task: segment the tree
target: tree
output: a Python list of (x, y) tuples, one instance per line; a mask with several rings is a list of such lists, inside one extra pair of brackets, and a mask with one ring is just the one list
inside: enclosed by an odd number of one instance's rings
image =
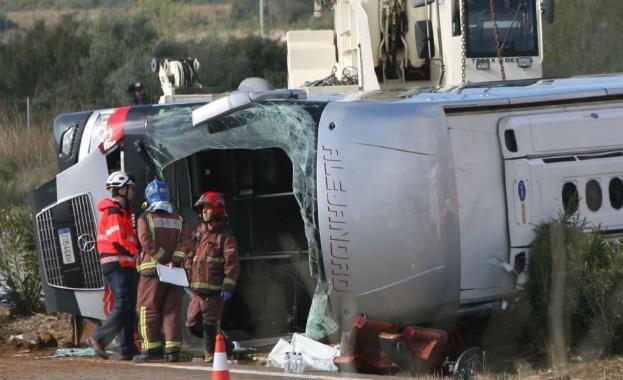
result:
[(63, 21), (52, 26), (48, 26), (42, 21), (37, 22), (33, 28), (18, 34), (6, 43), (0, 46), (0, 70), (3, 74), (0, 78), (0, 96), (9, 97), (24, 97), (28, 96), (53, 97), (59, 94), (76, 93), (67, 78), (74, 78), (80, 75), (79, 63), (82, 58), (87, 56), (91, 38), (82, 32), (80, 24), (69, 16), (64, 16)]
[(241, 81), (249, 77), (261, 77), (267, 79), (277, 88), (282, 88), (286, 86), (287, 81), (286, 48), (284, 44), (271, 40), (252, 36), (241, 39), (231, 39), (223, 42), (217, 39), (205, 40), (193, 45), (192, 49), (198, 53), (194, 56), (199, 59), (202, 65), (199, 72), (199, 77), (204, 86), (220, 87), (224, 91), (229, 91), (237, 89)]
[(102, 18), (96, 22), (91, 30), (93, 41), (89, 48), (89, 54), (79, 63), (83, 74), (80, 81), (83, 97), (91, 99), (101, 99), (101, 106), (116, 106), (128, 104), (126, 92), (128, 84), (139, 81), (148, 84), (145, 89), (149, 94), (157, 85), (157, 78), (150, 72), (150, 61), (157, 43), (159, 36), (149, 20), (142, 16), (125, 19)]

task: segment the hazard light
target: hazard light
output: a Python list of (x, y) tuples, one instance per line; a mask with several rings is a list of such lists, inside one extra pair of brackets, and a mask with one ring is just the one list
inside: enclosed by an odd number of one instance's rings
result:
[(531, 67), (532, 61), (533, 60), (529, 57), (519, 57), (521, 58), (517, 58), (517, 61), (518, 67), (522, 68), (526, 68)]
[(490, 63), (488, 59), (478, 59), (476, 62), (476, 66), (477, 70), (489, 70), (490, 68)]

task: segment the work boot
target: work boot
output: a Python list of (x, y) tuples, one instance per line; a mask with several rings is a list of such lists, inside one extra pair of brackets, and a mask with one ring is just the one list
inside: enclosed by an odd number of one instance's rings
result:
[(204, 363), (207, 363), (212, 364), (214, 360), (214, 358), (213, 354), (209, 353), (205, 353), (204, 359)]
[(179, 362), (180, 360), (180, 356), (179, 352), (168, 352), (170, 353), (166, 353), (168, 363), (169, 362)]
[(164, 358), (162, 352), (155, 352), (153, 353), (143, 354), (135, 356), (132, 360), (133, 363), (138, 363), (136, 364), (145, 363), (151, 361), (159, 360)]
[(132, 360), (134, 357), (139, 355), (140, 353), (136, 348), (135, 350), (129, 351), (120, 350), (119, 357), (120, 360), (127, 361)]
[(97, 355), (106, 360), (109, 359), (109, 355), (106, 352), (104, 348), (95, 338), (91, 337), (90, 336), (87, 340), (87, 345), (94, 350), (97, 354)]

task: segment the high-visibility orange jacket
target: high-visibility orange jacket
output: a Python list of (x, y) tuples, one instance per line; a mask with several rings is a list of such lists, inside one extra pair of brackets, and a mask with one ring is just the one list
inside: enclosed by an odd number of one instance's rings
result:
[(132, 214), (130, 209), (124, 209), (120, 204), (109, 198), (103, 198), (98, 205), (98, 210), (102, 213), (98, 224), (97, 233), (96, 247), (99, 254), (102, 273), (107, 274), (119, 267), (136, 268), (135, 257), (138, 251), (138, 241), (132, 223)]

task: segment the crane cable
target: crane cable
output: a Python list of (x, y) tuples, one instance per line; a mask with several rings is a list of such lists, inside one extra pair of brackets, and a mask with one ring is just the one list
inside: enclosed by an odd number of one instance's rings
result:
[(501, 75), (502, 80), (505, 81), (506, 79), (504, 66), (503, 61), (502, 51), (500, 43), (499, 34), (496, 15), (494, 0), (490, 0), (490, 4), (492, 20), (494, 29), (494, 34), (497, 53), (497, 57), (499, 62)]
[(461, 66), (461, 70), (462, 84), (465, 85), (466, 83), (466, 35), (467, 31), (466, 18), (466, 8), (465, 4), (466, 0), (462, 0), (461, 3)]

